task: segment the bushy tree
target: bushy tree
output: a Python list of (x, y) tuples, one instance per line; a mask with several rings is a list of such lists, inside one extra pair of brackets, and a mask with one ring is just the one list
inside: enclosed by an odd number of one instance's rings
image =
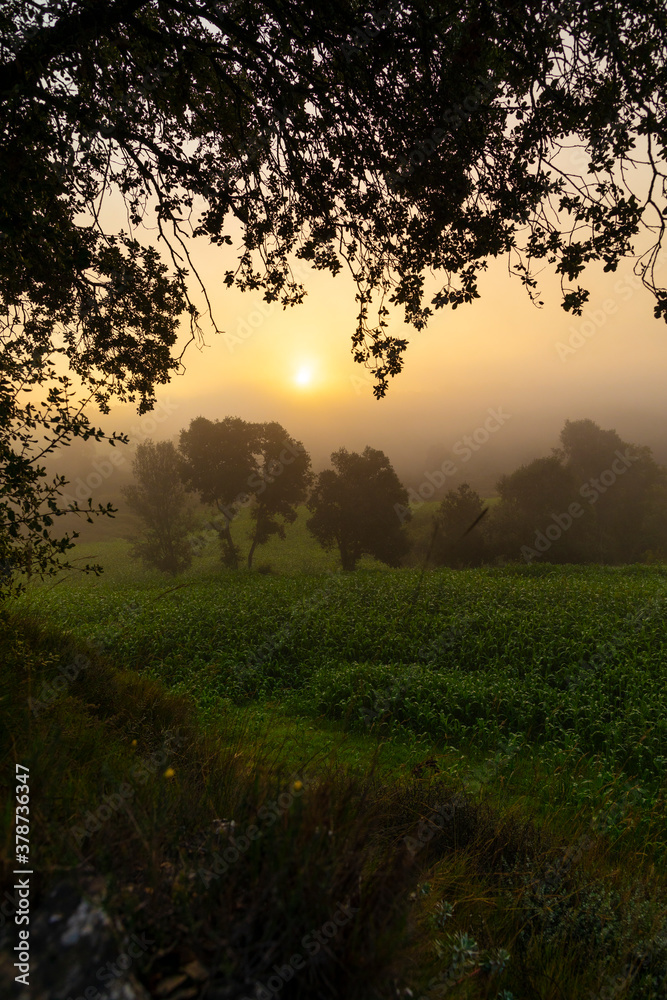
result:
[[(100, 573), (103, 568), (98, 564), (75, 565), (67, 559), (79, 532), (71, 529), (72, 519), (84, 516), (90, 524), (95, 516), (114, 514), (111, 503), (93, 505), (90, 498), (86, 504), (77, 501), (65, 502), (63, 492), (68, 480), (62, 475), (49, 477), (44, 462), (56, 449), (68, 446), (75, 440), (107, 440), (112, 444), (128, 441), (124, 435), (114, 434), (108, 437), (102, 431), (91, 426), (86, 416), (72, 404), (71, 381), (65, 376), (57, 374), (51, 358), (42, 357), (43, 368), (32, 368), (34, 359), (26, 341), (8, 343), (0, 324), (0, 600), (20, 593), (31, 575), (43, 579), (66, 570)], [(55, 521), (64, 522), (69, 530), (54, 534)], [(33, 399), (43, 391), (47, 396), (40, 407)], [(48, 388), (50, 379), (57, 380), (59, 385)]]
[(142, 535), (135, 540), (132, 552), (133, 557), (140, 558), (148, 565), (175, 576), (191, 565), (192, 553), (187, 537), (191, 527), (191, 504), (184, 487), (179, 478), (179, 458), (173, 442), (155, 443), (149, 440), (139, 445), (131, 467), (137, 482), (123, 489), (123, 494), (130, 509), (142, 522)]
[(561, 448), (556, 452), (576, 480), (578, 497), (584, 509), (582, 520), (594, 560), (606, 563), (627, 563), (641, 560), (648, 551), (660, 548), (664, 537), (667, 509), (661, 507), (660, 500), (667, 485), (667, 470), (656, 464), (649, 447), (627, 443), (613, 430), (603, 430), (593, 420), (566, 421), (560, 436)]
[(301, 443), (291, 438), (279, 423), (271, 422), (257, 426), (256, 447), (256, 468), (249, 484), (254, 488), (254, 503), (251, 509), (251, 517), (254, 523), (248, 559), (248, 568), (251, 568), (256, 547), (265, 543), (275, 534), (284, 541), (285, 535), (285, 524), (292, 524), (297, 518), (297, 507), (306, 500), (312, 479), (310, 456)]
[(275, 535), (285, 539), (285, 524), (295, 522), (297, 515), (297, 505), (305, 501), (311, 480), (310, 457), (300, 442), (294, 440), (277, 422), (253, 423), (230, 417), (214, 422), (202, 417), (192, 421), (189, 429), (181, 432), (179, 450), (182, 457), (181, 476), (189, 487), (198, 491), (202, 500), (207, 503), (214, 503), (223, 518), (214, 524), (221, 538), (224, 564), (238, 569), (241, 552), (231, 535), (231, 524), (241, 508), (250, 507), (253, 526), (247, 564), (251, 568), (255, 549)]
[[(363, 554), (368, 554), (391, 566), (398, 566), (409, 549), (409, 541), (401, 524), (410, 520), (407, 491), (400, 482), (386, 455), (382, 451), (366, 447), (362, 454), (340, 449), (331, 455), (332, 469), (321, 472), (317, 478), (308, 505), (313, 514), (307, 522), (307, 527), (325, 549), (338, 548), (343, 570), (352, 571)], [(397, 515), (396, 507), (402, 508), (401, 516)]]
[(434, 564), (460, 568), (480, 565), (483, 561), (486, 551), (485, 539), (478, 521), (487, 509), (478, 493), (472, 489), (468, 483), (463, 483), (455, 490), (449, 490), (438, 508), (439, 530), (435, 538), (433, 557)]
[(569, 530), (564, 534), (553, 518), (569, 517), (568, 506), (576, 500), (576, 481), (570, 470), (566, 469), (558, 457), (553, 455), (533, 460), (508, 475), (502, 476), (497, 485), (500, 500), (494, 509), (490, 527), (496, 553), (514, 561), (530, 550), (540, 553), (535, 546), (547, 530), (554, 535), (553, 523), (560, 533), (557, 544), (549, 545), (546, 561), (563, 563), (581, 560), (582, 529), (580, 523), (572, 519)]
[(496, 553), (512, 559), (524, 554), (543, 554), (545, 561), (620, 563), (640, 561), (650, 552), (662, 552), (667, 534), (667, 508), (663, 505), (667, 491), (667, 470), (656, 463), (648, 447), (629, 444), (613, 430), (602, 430), (593, 420), (566, 421), (560, 436), (561, 446), (549, 457), (537, 459), (501, 479), (497, 485), (501, 501), (494, 510), (491, 525)]
[(663, 476), (663, 482), (651, 488), (646, 497), (646, 505), (643, 526), (646, 545), (642, 560), (667, 563), (667, 481), (667, 476)]
[(222, 517), (214, 522), (221, 544), (223, 563), (231, 568), (239, 568), (240, 550), (231, 535), (231, 524), (241, 505), (249, 501), (251, 492), (250, 481), (257, 469), (253, 453), (259, 446), (256, 425), (228, 415), (223, 421), (211, 421), (201, 416), (192, 420), (188, 429), (182, 430), (179, 438), (180, 472), (182, 480), (189, 488), (198, 492), (202, 502), (216, 506)]

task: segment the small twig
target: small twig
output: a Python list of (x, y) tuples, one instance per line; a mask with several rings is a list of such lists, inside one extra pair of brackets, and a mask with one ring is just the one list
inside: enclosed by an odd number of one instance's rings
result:
[(194, 581), (182, 583), (174, 587), (168, 589), (155, 597), (150, 603), (153, 603), (162, 597), (176, 590), (180, 589), (184, 587), (193, 585)]
[[(419, 579), (409, 606), (408, 607), (408, 612), (413, 611), (417, 600), (423, 577), (425, 571), (432, 552), (435, 541), (440, 525), (440, 521), (436, 517), (434, 524), (434, 529), (422, 568)], [(486, 514), (490, 508), (486, 506), (473, 522), (460, 537), (450, 544), (450, 548), (466, 537)]]

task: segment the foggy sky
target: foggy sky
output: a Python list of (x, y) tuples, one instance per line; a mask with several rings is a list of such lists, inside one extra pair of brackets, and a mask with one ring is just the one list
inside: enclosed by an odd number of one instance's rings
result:
[[(277, 420), (310, 451), (316, 472), (329, 465), (329, 453), (342, 446), (360, 452), (366, 445), (386, 451), (404, 485), (417, 487), (449, 458), (457, 467), (444, 489), (466, 482), (490, 496), (500, 474), (550, 452), (566, 419), (590, 418), (634, 444), (649, 444), (657, 460), (667, 465), (667, 399), (664, 388), (667, 365), (667, 328), (653, 317), (653, 299), (632, 273), (632, 260), (625, 261), (613, 275), (589, 267), (581, 279), (592, 295), (580, 319), (562, 310), (557, 278), (546, 270), (538, 277), (543, 308), (533, 306), (518, 280), (509, 278), (506, 262), (492, 261), (480, 284), (481, 299), (455, 310), (439, 310), (422, 333), (405, 325), (400, 311), (391, 313), (389, 332), (409, 339), (404, 371), (390, 382), (386, 399), (373, 398), (371, 376), (352, 359), (350, 338), (356, 324), (355, 285), (346, 273), (333, 278), (300, 265), (308, 293), (303, 305), (288, 309), (265, 303), (260, 293), (245, 294), (222, 286), (219, 275), (236, 260), (234, 248), (211, 248), (198, 241), (195, 258), (212, 300), (219, 333), (202, 317), (207, 347), (190, 346), (185, 355), (185, 372), (157, 390), (158, 405), (154, 413), (139, 418), (132, 406), (115, 406), (106, 419), (89, 410), (92, 423), (131, 434), (131, 441), (177, 439), (179, 431), (198, 415), (219, 420), (230, 414), (251, 421)], [(110, 446), (99, 444), (58, 453), (56, 467), (86, 472), (94, 456), (105, 457)], [(294, 377), (306, 367), (313, 372), (310, 385), (298, 385)], [(503, 414), (501, 422), (491, 417), (492, 433), (483, 430), (492, 412)]]

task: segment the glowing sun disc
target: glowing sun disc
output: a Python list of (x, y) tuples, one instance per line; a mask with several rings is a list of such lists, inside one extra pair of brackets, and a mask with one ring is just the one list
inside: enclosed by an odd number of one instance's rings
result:
[(312, 369), (307, 366), (303, 366), (295, 373), (294, 380), (298, 386), (305, 387), (311, 383), (312, 379)]

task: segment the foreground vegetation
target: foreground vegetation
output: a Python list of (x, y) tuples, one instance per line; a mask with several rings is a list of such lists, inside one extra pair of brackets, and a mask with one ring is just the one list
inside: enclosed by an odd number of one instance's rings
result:
[[(257, 982), (279, 997), (444, 996), (509, 998), (667, 997), (665, 748), (667, 744), (665, 568), (528, 566), (458, 572), (377, 571), (275, 575), (225, 572), (205, 557), (178, 583), (127, 563), (125, 542), (91, 547), (109, 569), (101, 579), (69, 577), (57, 586), (34, 586), (15, 604), (2, 652), (10, 685), (2, 702), (3, 757), (31, 766), (44, 885), (60, 871), (88, 863), (106, 879), (106, 907), (159, 943), (138, 973), (152, 992), (196, 958), (208, 972), (200, 995), (250, 997)], [(100, 803), (158, 750), (162, 763), (124, 806), (95, 829)], [(272, 969), (315, 949), (303, 968), (279, 983)], [(2, 874), (9, 876), (11, 814), (6, 813)], [(326, 924), (339, 929), (316, 950), (312, 934)], [(77, 651), (85, 658), (73, 679), (59, 680)]]
[(597, 762), (601, 787), (620, 771), (639, 780), (657, 795), (667, 765), (667, 717), (663, 679), (667, 648), (667, 571), (660, 567), (582, 567), (522, 566), (459, 572), (367, 571), (352, 576), (336, 573), (284, 576), (225, 573), (215, 569), (171, 585), (158, 575), (129, 573), (122, 565), (99, 581), (69, 580), (52, 589), (35, 588), (18, 606), (36, 609), (82, 642), (102, 641), (116, 665), (148, 673), (179, 692), (194, 692), (201, 707), (214, 712), (224, 702), (242, 703), (248, 698), (278, 698), (300, 713), (338, 717), (357, 730), (383, 722), (448, 745), (487, 749), (503, 744), (526, 745), (552, 767), (583, 754)]

